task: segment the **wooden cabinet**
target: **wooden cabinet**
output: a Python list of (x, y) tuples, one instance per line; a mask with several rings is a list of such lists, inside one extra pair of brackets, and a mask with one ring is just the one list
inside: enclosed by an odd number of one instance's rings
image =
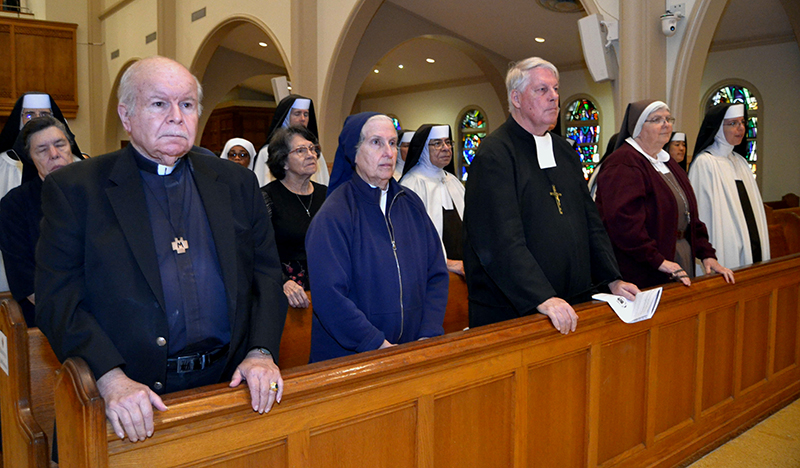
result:
[(216, 153), (220, 153), (229, 139), (234, 138), (244, 138), (252, 143), (257, 151), (266, 143), (267, 131), (274, 115), (275, 109), (258, 107), (233, 106), (214, 109), (207, 122), (202, 134), (200, 146), (208, 149)]
[(0, 62), (0, 116), (8, 116), (21, 93), (36, 91), (49, 93), (55, 100), (66, 118), (75, 118), (78, 110), (77, 81), (77, 59), (76, 24), (9, 18), (0, 18), (0, 50), (9, 51)]

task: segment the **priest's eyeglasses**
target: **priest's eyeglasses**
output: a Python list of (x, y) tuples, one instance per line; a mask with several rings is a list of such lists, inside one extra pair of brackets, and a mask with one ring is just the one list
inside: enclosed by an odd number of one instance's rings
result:
[(658, 116), (660, 117), (652, 118), (654, 119), (645, 120), (645, 122), (652, 123), (658, 125), (662, 125), (665, 123), (674, 124), (676, 120), (674, 117), (664, 117)]
[(740, 126), (745, 128), (746, 124), (744, 120), (737, 120), (735, 121), (727, 122), (723, 122), (723, 126), (729, 127), (732, 128), (736, 128)]
[(300, 146), (290, 151), (289, 150), (289, 154), (296, 152), (300, 157), (304, 157), (309, 154), (313, 154), (315, 155), (319, 154), (320, 149), (320, 145), (309, 145), (307, 146)]
[(428, 146), (430, 146), (436, 149), (437, 150), (441, 149), (443, 146), (447, 146), (449, 148), (453, 147), (452, 146), (452, 142), (449, 138), (445, 140), (433, 140), (429, 142)]

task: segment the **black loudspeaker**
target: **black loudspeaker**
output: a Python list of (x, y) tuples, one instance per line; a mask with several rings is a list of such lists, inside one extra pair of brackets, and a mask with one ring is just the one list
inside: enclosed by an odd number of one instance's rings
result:
[[(597, 14), (592, 14), (579, 20), (578, 23), (584, 58), (592, 77), (595, 82), (600, 82), (617, 79), (617, 66), (616, 59), (612, 46), (606, 47), (606, 31), (601, 23), (602, 17)], [(617, 39), (615, 36), (609, 39)]]

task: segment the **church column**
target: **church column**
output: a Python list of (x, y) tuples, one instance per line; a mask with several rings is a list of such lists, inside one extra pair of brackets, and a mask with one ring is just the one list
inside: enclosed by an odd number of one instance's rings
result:
[(621, 123), (625, 109), (628, 103), (644, 99), (666, 100), (666, 39), (661, 30), (660, 16), (665, 10), (665, 0), (621, 0), (619, 27), (620, 40), (619, 75), (617, 85), (618, 93), (615, 93), (615, 103), (618, 125)]
[(292, 30), (291, 35), (291, 63), (293, 73), (291, 77), (292, 93), (300, 94), (310, 98), (315, 102), (315, 107), (319, 118), (320, 111), (319, 106), (317, 51), (317, 31), (318, 27), (317, 16), (317, 0), (292, 0), (291, 9)]
[[(158, 55), (170, 58), (175, 59), (177, 48), (176, 44), (177, 40), (176, 33), (176, 0), (157, 0), (157, 47)], [(183, 64), (188, 66), (191, 64)]]
[(87, 5), (87, 31), (88, 53), (89, 107), (89, 128), (93, 129), (89, 136), (89, 147), (81, 150), (93, 156), (105, 153), (111, 148), (105, 148), (104, 122), (105, 94), (103, 90), (104, 65), (106, 48), (101, 45), (104, 41), (102, 34), (102, 23), (99, 17), (103, 10), (103, 0), (88, 0)]

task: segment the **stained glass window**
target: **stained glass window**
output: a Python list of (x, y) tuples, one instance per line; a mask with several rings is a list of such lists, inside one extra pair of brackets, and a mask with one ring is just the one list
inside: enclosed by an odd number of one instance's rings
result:
[(566, 133), (565, 137), (575, 142), (575, 148), (581, 159), (584, 176), (587, 182), (599, 160), (599, 140), (600, 136), (599, 113), (593, 102), (586, 98), (580, 98), (571, 102), (566, 109), (565, 123)]
[(714, 106), (727, 103), (744, 103), (748, 111), (748, 119), (746, 125), (746, 132), (745, 137), (747, 144), (747, 155), (743, 155), (747, 159), (755, 178), (757, 171), (757, 149), (758, 119), (759, 103), (756, 97), (747, 87), (735, 85), (728, 85), (721, 88), (711, 95), (706, 105), (706, 110)]
[(402, 130), (402, 128), (401, 124), (399, 120), (396, 116), (389, 114), (387, 114), (392, 120), (394, 126), (396, 131), (398, 131), (398, 132)]
[(457, 172), (460, 176), (462, 182), (466, 182), (470, 166), (482, 141), (486, 136), (487, 124), (486, 119), (482, 111), (478, 109), (470, 109), (464, 113), (460, 121), (459, 130), (460, 149), (456, 167)]

